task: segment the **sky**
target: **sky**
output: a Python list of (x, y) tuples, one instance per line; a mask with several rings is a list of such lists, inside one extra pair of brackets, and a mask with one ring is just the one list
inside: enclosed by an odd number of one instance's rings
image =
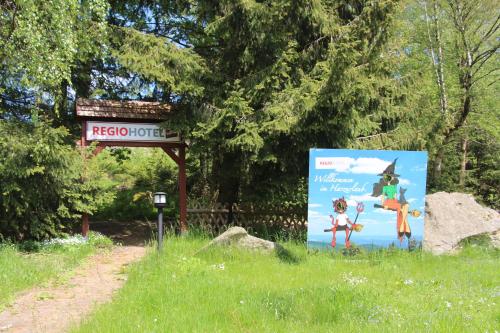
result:
[[(395, 173), (400, 175), (397, 193), (399, 199), (399, 187), (407, 189), (405, 196), (410, 205), (409, 210), (417, 209), (422, 213), (418, 219), (409, 215), (408, 219), (412, 232), (412, 236), (419, 242), (423, 237), (424, 215), (427, 166), (427, 152), (330, 149), (310, 149), (309, 161), (308, 222), (308, 242), (325, 242), (330, 243), (332, 236), (331, 232), (325, 234), (324, 229), (331, 228), (330, 214), (336, 217), (331, 202), (343, 196), (348, 204), (347, 214), (352, 222), (357, 216), (356, 205), (361, 201), (364, 205), (364, 211), (360, 213), (357, 222), (364, 226), (362, 231), (351, 236), (351, 241), (360, 244), (369, 244), (385, 246), (394, 241), (398, 245), (396, 229), (396, 212), (375, 208), (373, 204), (381, 204), (381, 197), (371, 197), (374, 182), (378, 183), (380, 178), (379, 174), (397, 158)], [(337, 242), (344, 243), (345, 232), (337, 232)]]

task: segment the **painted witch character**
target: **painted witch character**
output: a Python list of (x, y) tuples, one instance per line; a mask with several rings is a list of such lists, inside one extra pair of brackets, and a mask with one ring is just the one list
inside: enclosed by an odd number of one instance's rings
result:
[(389, 210), (396, 211), (397, 215), (397, 233), (398, 239), (402, 242), (405, 235), (409, 239), (411, 236), (411, 229), (408, 220), (408, 213), (415, 217), (421, 216), (418, 210), (409, 211), (409, 204), (406, 200), (404, 194), (407, 190), (400, 187), (399, 194), (399, 201), (397, 198), (397, 186), (399, 183), (399, 176), (401, 175), (395, 173), (395, 170), (397, 158), (378, 176), (382, 176), (378, 183), (374, 183), (372, 195), (374, 197), (381, 197), (381, 205), (375, 204), (374, 207)]
[[(357, 209), (357, 215), (355, 221), (352, 223), (346, 213), (348, 206), (346, 201), (343, 197), (338, 199), (333, 202), (333, 206), (334, 210), (338, 215), (334, 218), (331, 214), (330, 216), (332, 223), (333, 227), (330, 229), (325, 229), (324, 232), (332, 232), (333, 234), (331, 245), (334, 249), (336, 245), (336, 234), (337, 230), (341, 231), (345, 229), (346, 235), (345, 247), (350, 249), (350, 237), (353, 230), (359, 232), (364, 227), (360, 224), (356, 224), (356, 222), (360, 212), (363, 211), (364, 207), (362, 203), (358, 204)], [(351, 228), (348, 227), (351, 226)]]

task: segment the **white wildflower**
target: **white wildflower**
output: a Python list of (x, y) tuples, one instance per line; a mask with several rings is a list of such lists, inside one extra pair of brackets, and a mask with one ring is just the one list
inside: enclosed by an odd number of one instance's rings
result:
[(447, 308), (451, 308), (452, 307), (452, 303), (447, 301), (445, 301), (446, 306)]
[(219, 264), (215, 264), (210, 266), (213, 270), (214, 269), (224, 270), (225, 268), (225, 264), (223, 263)]
[(353, 277), (352, 272), (350, 272), (347, 274), (344, 273), (342, 276), (345, 282), (351, 285), (351, 286), (355, 286), (367, 282), (367, 278), (365, 277), (359, 276), (361, 277), (354, 276)]
[(414, 281), (410, 279), (406, 279), (404, 282), (405, 285), (411, 285), (415, 282)]
[(74, 245), (83, 244), (87, 242), (87, 239), (80, 235), (70, 236), (72, 237), (62, 238), (54, 238), (43, 242), (43, 245), (49, 246), (52, 245)]

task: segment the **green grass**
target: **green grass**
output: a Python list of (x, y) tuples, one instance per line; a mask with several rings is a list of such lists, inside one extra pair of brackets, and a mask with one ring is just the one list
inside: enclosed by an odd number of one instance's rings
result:
[(40, 284), (50, 280), (56, 282), (65, 278), (64, 273), (80, 264), (84, 258), (95, 252), (96, 248), (110, 245), (110, 241), (100, 236), (96, 237), (92, 236), (90, 243), (75, 245), (52, 245), (44, 246), (36, 245), (38, 252), (22, 252), (14, 245), (5, 245), (0, 244), (0, 311), (21, 291)]
[(354, 257), (344, 257), (338, 253), (308, 253), (304, 246), (290, 243), (284, 245), (290, 251), (279, 256), (270, 256), (229, 248), (220, 248), (194, 255), (207, 241), (202, 239), (184, 238), (168, 238), (162, 257), (152, 252), (143, 261), (131, 267), (128, 281), (112, 302), (99, 307), (80, 327), (75, 327), (72, 332), (461, 332), (492, 332), (500, 330), (500, 252), (477, 247), (467, 249), (457, 256), (434, 256), (420, 252), (390, 251), (364, 253)]

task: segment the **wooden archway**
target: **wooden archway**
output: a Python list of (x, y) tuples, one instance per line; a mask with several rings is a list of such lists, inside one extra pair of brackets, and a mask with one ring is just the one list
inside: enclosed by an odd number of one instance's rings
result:
[[(186, 180), (186, 165), (185, 161), (186, 149), (186, 144), (178, 134), (161, 128), (158, 124), (170, 117), (171, 105), (155, 102), (129, 101), (95, 100), (79, 98), (76, 103), (76, 116), (82, 123), (82, 130), (79, 145), (84, 148), (94, 141), (98, 143), (94, 152), (95, 156), (106, 147), (160, 147), (178, 165), (179, 211), (180, 229), (181, 233), (187, 232), (187, 203)], [(89, 214), (82, 214), (82, 235), (86, 237), (89, 230)]]

